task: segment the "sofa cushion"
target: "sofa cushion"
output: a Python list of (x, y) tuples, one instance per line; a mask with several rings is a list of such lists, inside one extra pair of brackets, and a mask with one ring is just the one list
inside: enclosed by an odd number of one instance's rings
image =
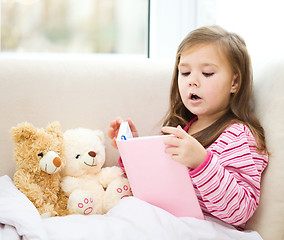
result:
[(265, 131), (267, 145), (270, 153), (268, 166), (264, 172), (262, 179), (261, 190), (260, 204), (254, 215), (248, 223), (247, 222), (246, 228), (256, 230), (266, 240), (279, 240), (284, 238), (284, 154), (284, 59), (279, 59), (272, 61), (268, 61), (255, 68), (255, 80), (254, 91), (256, 107), (255, 110)]

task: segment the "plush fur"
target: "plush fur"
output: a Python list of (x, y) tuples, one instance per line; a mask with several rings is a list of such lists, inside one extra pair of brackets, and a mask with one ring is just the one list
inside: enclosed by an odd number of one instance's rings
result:
[(105, 156), (104, 135), (102, 131), (83, 128), (69, 129), (64, 133), (64, 137), (66, 164), (61, 173), (63, 178), (62, 179), (61, 187), (65, 193), (69, 196), (68, 205), (68, 209), (76, 213), (88, 215), (89, 214), (104, 214), (118, 202), (123, 197), (131, 195), (130, 187), (127, 179), (122, 175), (124, 174), (121, 168), (115, 166), (111, 167), (103, 167), (105, 160)]
[(14, 159), (16, 162), (17, 168), (14, 177), (14, 183), (17, 188), (28, 197), (38, 210), (41, 215), (45, 217), (60, 215), (66, 215), (67, 213), (66, 209), (67, 199), (60, 188), (60, 179), (59, 171), (64, 163), (64, 158), (63, 135), (59, 122), (54, 122), (48, 125), (46, 129), (34, 127), (31, 123), (24, 122), (10, 129), (10, 135), (15, 144), (14, 151)]

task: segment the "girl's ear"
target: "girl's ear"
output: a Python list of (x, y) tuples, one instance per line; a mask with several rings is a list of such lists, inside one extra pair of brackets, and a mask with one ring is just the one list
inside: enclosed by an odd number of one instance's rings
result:
[(232, 82), (231, 93), (235, 93), (238, 89), (239, 85), (239, 75), (238, 74), (234, 74)]

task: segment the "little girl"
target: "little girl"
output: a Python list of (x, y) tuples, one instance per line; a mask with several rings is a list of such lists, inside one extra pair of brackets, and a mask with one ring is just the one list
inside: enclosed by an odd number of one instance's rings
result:
[[(252, 73), (250, 59), (245, 43), (238, 35), (228, 32), (217, 26), (198, 28), (191, 32), (181, 43), (178, 48), (171, 87), (170, 106), (162, 130), (166, 134), (173, 134), (177, 138), (168, 138), (164, 143), (171, 146), (167, 148), (166, 152), (172, 154), (172, 159), (188, 167), (192, 182), (201, 207), (205, 215), (214, 217), (241, 229), (257, 208), (259, 202), (261, 174), (266, 166), (268, 159), (268, 152), (266, 147), (263, 129), (253, 113), (251, 104), (252, 94)], [(116, 148), (115, 141), (122, 118), (118, 118), (111, 123), (108, 136), (112, 139), (112, 143)], [(129, 124), (134, 136), (139, 136), (132, 121), (128, 119)]]

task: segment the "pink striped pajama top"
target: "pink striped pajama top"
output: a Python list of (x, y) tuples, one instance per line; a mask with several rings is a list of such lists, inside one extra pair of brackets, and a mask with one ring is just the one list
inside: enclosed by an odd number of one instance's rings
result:
[[(218, 137), (216, 141), (207, 148), (207, 156), (203, 163), (197, 168), (189, 171), (200, 205), (205, 215), (210, 215), (215, 217), (238, 228), (242, 229), (247, 221), (253, 214), (259, 203), (261, 174), (266, 166), (268, 161), (268, 155), (262, 155), (257, 152), (255, 139), (247, 126), (240, 123), (235, 123), (230, 126)], [(188, 126), (185, 129), (187, 132)]]
[[(259, 203), (261, 174), (265, 168), (268, 162), (268, 155), (263, 155), (257, 152), (255, 139), (247, 126), (240, 123), (235, 123), (228, 127), (207, 149), (207, 156), (203, 163), (197, 168), (189, 171), (199, 202), (205, 216), (213, 216), (240, 229), (242, 229), (247, 221), (253, 214)], [(195, 118), (183, 129), (186, 131)], [(120, 157), (119, 162), (120, 166), (123, 167), (122, 159)]]

